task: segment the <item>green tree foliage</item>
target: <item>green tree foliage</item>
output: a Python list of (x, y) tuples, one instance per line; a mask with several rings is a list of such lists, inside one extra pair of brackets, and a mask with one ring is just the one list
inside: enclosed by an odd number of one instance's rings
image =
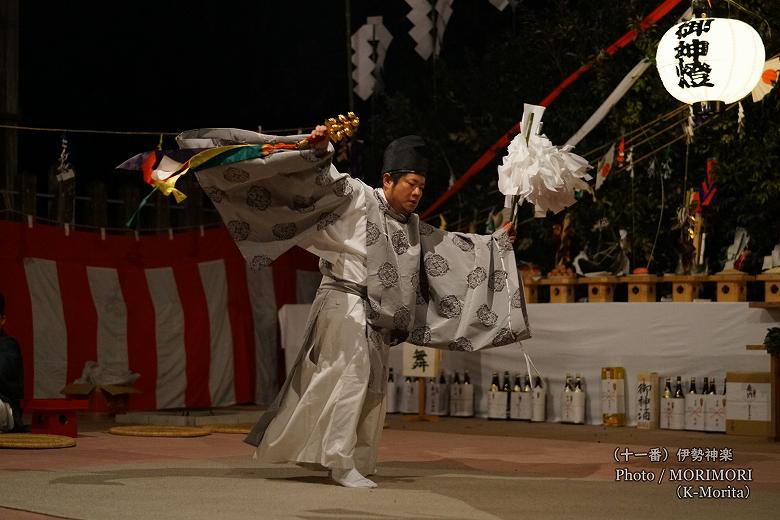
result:
[[(482, 37), (464, 41), (445, 38), (443, 52), (435, 62), (420, 62), (401, 71), (388, 66), (385, 72), (388, 78), (402, 74), (403, 81), (388, 81), (387, 88), (374, 102), (365, 171), (379, 171), (383, 147), (396, 136), (417, 132), (432, 141), (435, 149), (434, 170), (421, 210), (448, 188), (449, 171), (458, 176), (521, 118), (523, 102), (537, 104), (562, 80), (594, 57), (597, 63), (549, 106), (544, 118), (544, 132), (554, 144), (562, 144), (585, 122), (631, 68), (644, 56), (652, 58), (659, 39), (688, 6), (682, 3), (653, 28), (640, 32), (636, 41), (613, 56), (598, 53), (631, 28), (657, 6), (658, 0), (587, 2), (558, 0), (521, 3), (489, 21), (470, 19)], [(585, 193), (571, 209), (575, 231), (572, 256), (585, 246), (592, 252), (614, 241), (619, 229), (628, 230), (633, 266), (648, 266), (655, 273), (675, 270), (680, 231), (673, 227), (686, 190), (697, 187), (704, 179), (707, 158), (715, 159), (718, 192), (712, 205), (705, 209), (707, 232), (706, 256), (711, 270), (718, 270), (737, 225), (747, 228), (751, 238), (747, 271), (760, 271), (761, 260), (780, 238), (777, 215), (780, 204), (780, 174), (777, 167), (780, 150), (780, 91), (774, 90), (762, 101), (754, 104), (749, 96), (742, 103), (745, 115), (743, 130), (737, 124), (737, 107), (711, 118), (697, 128), (690, 146), (683, 140), (664, 146), (681, 135), (686, 112), (642, 132), (647, 141), (633, 148), (635, 163), (633, 180), (626, 169), (616, 168), (595, 196)], [(666, 91), (652, 66), (597, 128), (574, 150), (596, 164), (606, 145), (681, 106)], [(500, 209), (504, 200), (496, 190), (496, 168), (506, 151), (500, 149), (497, 158), (442, 208), (447, 221), (464, 231), (475, 217), (482, 233), (487, 209)], [(551, 269), (557, 245), (551, 230), (562, 214), (533, 220), (530, 207), (523, 207), (517, 258)], [(780, 52), (780, 4), (774, 0), (745, 0), (740, 3), (757, 15), (750, 15), (720, 2), (714, 15), (739, 18), (757, 28), (764, 41), (768, 58)], [(611, 225), (605, 230), (594, 230), (594, 224), (605, 217)], [(674, 128), (651, 139), (651, 134), (670, 125)], [(450, 23), (469, 15), (456, 12)]]

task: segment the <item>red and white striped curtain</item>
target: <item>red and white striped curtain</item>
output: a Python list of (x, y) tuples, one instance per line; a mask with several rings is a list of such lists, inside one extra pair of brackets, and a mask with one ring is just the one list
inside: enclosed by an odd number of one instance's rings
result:
[[(195, 407), (217, 407), (240, 403), (269, 403), (277, 387), (276, 307), (295, 302), (295, 267), (303, 261), (310, 270), (312, 259), (281, 262), (276, 274), (269, 267), (259, 272), (247, 271), (245, 263), (225, 229), (150, 236), (112, 235), (66, 230), (60, 227), (0, 221), (0, 291), (6, 295), (7, 332), (21, 343), (25, 364), (25, 394), (27, 398), (59, 398), (63, 387), (79, 377), (87, 360), (109, 368), (129, 369), (142, 375), (134, 384), (141, 393), (131, 396), (131, 410)], [(297, 249), (297, 257), (308, 255)]]

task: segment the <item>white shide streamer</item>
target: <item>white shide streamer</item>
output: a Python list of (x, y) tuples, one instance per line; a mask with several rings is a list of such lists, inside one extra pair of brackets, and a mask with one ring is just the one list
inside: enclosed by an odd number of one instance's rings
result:
[[(591, 176), (586, 172), (590, 167), (587, 160), (571, 152), (572, 146), (557, 147), (544, 135), (539, 133), (544, 108), (535, 105), (525, 104), (521, 131), (511, 142), (508, 148), (508, 155), (504, 157), (502, 164), (498, 166), (498, 188), (507, 198), (507, 203), (513, 195), (519, 197), (520, 202), (526, 200), (534, 204), (536, 216), (544, 216), (548, 210), (556, 213), (576, 202), (574, 190), (586, 190)], [(533, 113), (533, 123), (530, 117)]]

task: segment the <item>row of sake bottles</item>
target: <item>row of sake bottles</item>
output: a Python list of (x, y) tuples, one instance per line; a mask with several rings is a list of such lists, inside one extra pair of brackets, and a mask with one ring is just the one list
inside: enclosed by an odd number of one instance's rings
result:
[(530, 381), (530, 376), (526, 374), (523, 383), (520, 374), (515, 374), (514, 383), (510, 385), (510, 375), (508, 371), (504, 371), (502, 382), (500, 382), (498, 372), (492, 372), (491, 384), (487, 396), (487, 418), (491, 420), (529, 420), (533, 422), (544, 422), (546, 418), (546, 389), (541, 377), (535, 376), (533, 388)]
[[(681, 398), (688, 394), (697, 394), (697, 393), (714, 395), (718, 394), (716, 386), (716, 378), (712, 377), (704, 376), (701, 392), (698, 392), (697, 381), (695, 377), (691, 377), (686, 391), (683, 388), (682, 377), (677, 375), (674, 390), (672, 388), (672, 377), (666, 377), (662, 398)], [(722, 394), (725, 395), (727, 382), (724, 377), (723, 386), (723, 390)]]
[[(493, 382), (488, 393), (488, 419), (509, 419), (542, 422), (546, 419), (545, 409), (546, 391), (541, 379), (537, 376), (532, 387), (529, 374), (523, 379), (520, 374), (516, 374), (513, 386), (509, 381), (509, 372), (505, 370), (503, 386), (498, 384), (498, 373), (493, 373)], [(425, 415), (461, 417), (471, 417), (475, 416), (474, 395), (474, 386), (466, 369), (462, 381), (458, 371), (449, 381), (442, 370), (438, 379), (432, 378), (425, 383)], [(387, 383), (386, 402), (387, 413), (419, 413), (419, 386), (416, 379), (408, 377), (402, 382), (396, 380), (391, 367)]]
[[(660, 428), (665, 429), (685, 429), (707, 431), (725, 431), (726, 378), (723, 379), (723, 394), (718, 395), (716, 377), (704, 376), (702, 386), (698, 386), (696, 377), (691, 377), (685, 389), (682, 376), (676, 376), (676, 385), (672, 383), (673, 377), (661, 377), (655, 372), (641, 372), (636, 375), (633, 398), (636, 407), (635, 416), (637, 428), (644, 429)], [(626, 398), (625, 389), (626, 375), (624, 367), (602, 367), (600, 399), (601, 399), (602, 423), (607, 426), (624, 426), (626, 422)]]
[(716, 378), (704, 376), (702, 387), (698, 387), (696, 378), (692, 376), (684, 390), (682, 376), (677, 376), (674, 386), (670, 377), (666, 377), (660, 404), (659, 425), (661, 429), (725, 432), (727, 415), (726, 405), (727, 381), (724, 376), (723, 383), (723, 393), (717, 392)]
[[(475, 413), (474, 400), (474, 388), (468, 370), (464, 370), (462, 381), (460, 374), (456, 371), (449, 381), (442, 370), (438, 379), (429, 377), (425, 384), (424, 414), (428, 415), (462, 417), (474, 417)], [(389, 372), (385, 397), (387, 413), (420, 414), (420, 404), (419, 385), (416, 377), (407, 377), (402, 381), (396, 381), (393, 368), (389, 368)]]

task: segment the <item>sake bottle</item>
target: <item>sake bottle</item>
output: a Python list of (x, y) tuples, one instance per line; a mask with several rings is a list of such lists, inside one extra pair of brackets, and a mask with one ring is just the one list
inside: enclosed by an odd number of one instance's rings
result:
[(564, 392), (571, 392), (573, 391), (572, 378), (571, 374), (567, 373), (566, 375), (564, 387)]
[(441, 370), (437, 389), (438, 393), (438, 403), (437, 410), (439, 412), (435, 415), (441, 415), (439, 416), (447, 415), (449, 407), (449, 395), (447, 382), (447, 378), (445, 374), (444, 370)]
[(511, 386), (510, 375), (508, 370), (504, 371), (502, 388), (501, 391), (505, 393), (504, 404), (505, 413), (503, 418), (508, 419), (509, 417), (511, 401)]
[(663, 393), (663, 398), (672, 398), (673, 394), (671, 386), (671, 378), (667, 377), (665, 383), (665, 385)]
[(545, 401), (546, 399), (546, 392), (540, 376), (536, 376), (534, 380), (534, 385), (532, 401), (533, 410), (531, 420), (533, 422), (544, 422), (546, 417), (545, 411), (546, 405)]
[(498, 392), (499, 390), (499, 377), (497, 372), (493, 372), (492, 377), (490, 389), (491, 392)]
[(503, 378), (503, 382), (501, 391), (506, 392), (510, 392), (511, 390), (510, 378), (509, 371), (504, 371)]
[(531, 420), (533, 413), (533, 395), (530, 380), (530, 374), (525, 374), (524, 381), (520, 395), (516, 396), (519, 402), (518, 403), (517, 418), (521, 420)]
[(583, 387), (581, 374), (576, 373), (576, 377), (573, 382), (569, 380), (570, 392), (564, 389), (563, 400), (564, 404), (568, 404), (570, 408), (568, 415), (571, 423), (578, 424), (585, 424), (585, 416), (586, 396)]
[(462, 416), (463, 399), (462, 398), (462, 386), (459, 373), (455, 371), (453, 376), (452, 383), (449, 388), (449, 411), (450, 415), (455, 417)]
[(386, 385), (386, 392), (385, 396), (386, 402), (386, 413), (398, 413), (398, 390), (395, 383), (394, 369), (391, 366), (388, 371), (388, 379)]
[(676, 381), (676, 385), (674, 394), (674, 398), (681, 398), (683, 397), (683, 393), (681, 380), (681, 376), (677, 376)]
[(474, 417), (474, 388), (472, 384), (468, 370), (464, 370), (463, 395), (463, 416), (468, 417)]
[(488, 409), (487, 418), (491, 420), (499, 419), (503, 418), (504, 412), (503, 400), (499, 395), (503, 393), (501, 390), (498, 372), (493, 372), (490, 388), (490, 391), (487, 397), (487, 401)]

